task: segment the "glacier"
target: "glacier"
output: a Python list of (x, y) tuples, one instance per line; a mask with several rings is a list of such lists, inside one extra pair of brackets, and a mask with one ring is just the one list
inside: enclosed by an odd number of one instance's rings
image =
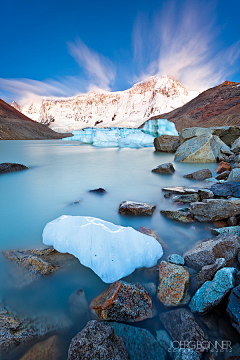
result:
[(143, 234), (135, 230), (131, 227), (122, 227), (94, 217), (62, 215), (58, 218), (48, 223), (45, 227), (42, 234), (44, 244), (53, 246), (56, 250), (62, 253), (69, 253), (78, 258), (82, 265), (90, 268), (106, 283), (111, 283), (129, 275), (137, 268), (144, 267), (151, 267), (156, 265), (158, 259), (162, 257), (163, 253), (162, 246), (154, 237)]
[(175, 124), (171, 122), (166, 119), (157, 119), (153, 120), (149, 120), (143, 125), (141, 129), (125, 128), (86, 128), (82, 130), (72, 132), (74, 136), (61, 139), (67, 141), (72, 140), (76, 140), (86, 144), (91, 144), (97, 147), (127, 147), (132, 148), (153, 147), (154, 138), (163, 134), (168, 135), (179, 135), (175, 127)]

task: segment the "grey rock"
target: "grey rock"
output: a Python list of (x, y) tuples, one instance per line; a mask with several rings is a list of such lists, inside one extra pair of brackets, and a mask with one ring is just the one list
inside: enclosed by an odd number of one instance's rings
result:
[(214, 264), (209, 265), (205, 265), (197, 275), (197, 278), (199, 286), (201, 286), (207, 281), (208, 281), (212, 280), (216, 272), (222, 268), (226, 266), (226, 260), (223, 258), (218, 258)]
[(162, 188), (163, 191), (167, 191), (173, 194), (185, 195), (188, 194), (196, 194), (198, 193), (198, 189), (194, 188), (189, 188), (182, 186), (178, 186), (174, 187), (168, 187)]
[(187, 203), (196, 202), (200, 200), (200, 198), (198, 194), (196, 193), (192, 194), (180, 195), (175, 196), (172, 198), (173, 202), (180, 202)]
[(228, 177), (228, 181), (236, 182), (240, 182), (240, 168), (235, 168), (233, 169), (232, 169)]
[(237, 272), (236, 268), (221, 268), (215, 275), (213, 280), (205, 282), (197, 291), (191, 300), (189, 306), (192, 312), (196, 312), (199, 314), (205, 314), (213, 309), (216, 305), (220, 303), (222, 299), (226, 296), (235, 285), (235, 280)]
[(211, 229), (211, 230), (214, 235), (225, 234), (231, 234), (238, 235), (239, 237), (240, 233), (240, 226), (238, 225), (236, 226), (232, 226), (220, 228), (215, 228)]
[(160, 174), (173, 174), (175, 171), (174, 167), (172, 163), (167, 163), (160, 165), (156, 168), (152, 170), (152, 172)]
[(122, 201), (119, 206), (119, 213), (125, 215), (152, 215), (155, 209), (156, 209), (156, 205), (147, 203), (141, 203), (130, 201)]
[(235, 156), (234, 161), (234, 163), (239, 163), (240, 161), (240, 155), (236, 155), (238, 156)]
[[(196, 321), (192, 313), (189, 310), (181, 308), (183, 309), (178, 309), (160, 314), (160, 319), (166, 329), (170, 335), (173, 341), (186, 341), (191, 342), (196, 345), (198, 341), (201, 343), (207, 341), (208, 337), (204, 331), (199, 325)], [(205, 349), (201, 348), (196, 350), (197, 354), (201, 357)]]
[(202, 202), (191, 203), (189, 207), (189, 213), (197, 220), (201, 222), (215, 221), (228, 218), (232, 216), (240, 215), (240, 199), (207, 199)]
[(184, 265), (185, 263), (185, 261), (183, 257), (177, 254), (171, 254), (173, 255), (169, 255), (167, 259), (168, 261), (169, 262), (173, 264), (180, 265)]
[(94, 359), (103, 360), (110, 360), (114, 359), (119, 360), (125, 360), (129, 359), (127, 350), (125, 345), (123, 341), (120, 336), (116, 335), (113, 328), (98, 322), (98, 321), (93, 320), (88, 322), (84, 329), (77, 334), (71, 341), (68, 352), (68, 360), (76, 360), (83, 359), (90, 360)]
[(214, 178), (217, 180), (224, 180), (228, 179), (230, 172), (231, 171), (227, 170), (219, 174)]
[(186, 178), (197, 180), (204, 180), (212, 177), (212, 173), (207, 167), (206, 169), (202, 169), (189, 174), (183, 176)]
[(178, 210), (174, 211), (168, 210), (161, 210), (160, 213), (166, 217), (170, 219), (186, 223), (190, 223), (194, 222), (194, 220), (190, 213), (184, 211)]
[(238, 225), (239, 222), (235, 216), (230, 217), (227, 221), (227, 224), (230, 226), (234, 226)]
[(126, 346), (129, 356), (130, 360), (137, 360), (141, 359), (148, 360), (165, 360), (167, 357), (166, 352), (160, 345), (154, 337), (147, 329), (135, 327), (120, 323), (112, 322), (106, 323), (113, 328), (116, 335), (120, 336), (123, 340)]
[(200, 358), (197, 353), (193, 350), (189, 348), (185, 348), (187, 349), (179, 349), (175, 352), (174, 359), (175, 360), (200, 360)]
[(240, 137), (238, 137), (234, 142), (231, 147), (231, 151), (235, 153), (238, 153), (240, 150)]
[(209, 199), (214, 198), (214, 194), (211, 190), (207, 189), (199, 189), (198, 192), (201, 201), (205, 199)]
[(177, 149), (180, 145), (180, 140), (178, 136), (165, 135), (161, 135), (161, 136), (154, 139), (154, 144), (156, 151), (173, 153), (176, 152)]
[(0, 174), (12, 172), (23, 170), (29, 169), (28, 168), (28, 167), (24, 165), (15, 163), (1, 163), (0, 166)]
[(218, 258), (224, 258), (228, 266), (232, 264), (236, 261), (238, 253), (240, 249), (240, 238), (236, 235), (220, 235), (212, 239), (207, 239), (198, 243), (190, 250), (184, 254), (184, 258), (187, 266), (191, 267), (197, 270), (201, 270), (202, 267), (207, 265), (214, 264)]

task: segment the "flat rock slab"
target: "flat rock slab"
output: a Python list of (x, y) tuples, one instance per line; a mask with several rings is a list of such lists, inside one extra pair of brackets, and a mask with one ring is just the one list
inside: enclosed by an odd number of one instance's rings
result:
[(183, 176), (186, 178), (197, 180), (204, 180), (212, 177), (212, 173), (207, 167), (206, 169), (202, 169), (189, 174)]
[(189, 209), (189, 213), (197, 220), (201, 222), (215, 221), (230, 218), (228, 217), (239, 215), (240, 213), (240, 199), (207, 199), (202, 202), (195, 202), (190, 204)]
[(240, 335), (240, 285), (239, 285), (232, 290), (228, 300), (227, 310), (227, 314), (228, 314), (231, 320), (232, 325), (239, 333)]
[(119, 213), (125, 215), (146, 215), (151, 216), (156, 208), (156, 205), (148, 203), (141, 203), (130, 201), (122, 201), (119, 206)]
[(152, 172), (160, 174), (173, 174), (175, 171), (175, 169), (172, 163), (165, 163), (160, 165), (156, 168), (152, 170)]
[(189, 188), (182, 186), (177, 186), (175, 187), (166, 187), (161, 189), (164, 191), (165, 191), (175, 194), (183, 195), (190, 194), (198, 193), (198, 189), (196, 188)]
[(0, 166), (0, 174), (12, 172), (17, 171), (24, 170), (28, 169), (28, 167), (24, 165), (15, 163), (1, 163)]
[(149, 293), (145, 290), (143, 286), (137, 283), (136, 284), (132, 284), (122, 281), (117, 281), (112, 284), (101, 294), (93, 300), (90, 304), (90, 308), (95, 316), (96, 315), (99, 320), (131, 322), (135, 322), (144, 320), (148, 318), (152, 318), (155, 314), (155, 310), (153, 301)]
[(170, 219), (186, 223), (191, 223), (195, 221), (194, 219), (189, 212), (187, 212), (179, 210), (174, 211), (168, 210), (161, 210), (160, 213), (166, 217)]
[(103, 322), (110, 326), (114, 329), (116, 335), (120, 336), (123, 340), (125, 344), (128, 351), (129, 357), (132, 360), (138, 360), (142, 359), (147, 360), (163, 360), (167, 359), (166, 351), (162, 348), (152, 334), (146, 329), (115, 322)]
[(78, 359), (87, 360), (93, 359), (104, 360), (110, 360), (114, 359), (119, 360), (129, 360), (127, 349), (121, 337), (115, 334), (114, 329), (111, 327), (98, 322), (94, 320), (88, 322), (86, 326), (72, 339), (69, 347), (67, 360), (80, 360)]
[(224, 183), (211, 185), (211, 191), (217, 196), (221, 196), (225, 197), (232, 196), (237, 198), (240, 197), (240, 186), (238, 182), (226, 182)]
[(207, 239), (198, 243), (190, 250), (184, 254), (184, 258), (187, 266), (191, 267), (197, 270), (201, 270), (203, 266), (214, 264), (218, 258), (224, 258), (228, 266), (232, 264), (237, 260), (237, 256), (240, 249), (240, 238), (236, 235), (220, 235), (212, 239)]
[(197, 291), (191, 300), (189, 306), (192, 312), (195, 312), (201, 315), (205, 314), (211, 311), (216, 305), (220, 303), (222, 299), (226, 296), (235, 285), (235, 280), (237, 272), (237, 269), (228, 267), (226, 267), (219, 270), (215, 275), (213, 281), (206, 281)]

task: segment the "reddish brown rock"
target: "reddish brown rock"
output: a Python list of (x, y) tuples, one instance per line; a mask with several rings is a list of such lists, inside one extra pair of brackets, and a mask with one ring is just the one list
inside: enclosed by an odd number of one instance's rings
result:
[(226, 227), (227, 225), (228, 224), (224, 221), (220, 220), (218, 221), (216, 221), (213, 223), (214, 227), (219, 228)]
[(148, 318), (152, 318), (155, 314), (155, 310), (152, 298), (150, 296), (143, 286), (137, 283), (133, 284), (128, 283), (123, 281), (117, 281), (112, 284), (101, 294), (92, 301), (90, 305), (90, 308), (95, 315), (101, 320), (131, 322), (135, 322), (144, 320)]
[(168, 247), (166, 243), (160, 238), (158, 236), (155, 231), (152, 230), (144, 227), (142, 226), (137, 230), (140, 232), (146, 235), (152, 236), (153, 237), (161, 244), (164, 249), (168, 249)]
[(181, 266), (174, 264), (169, 263), (163, 260), (160, 265), (159, 272), (159, 284), (157, 294), (158, 300), (166, 306), (176, 306), (183, 305), (187, 303), (189, 299), (188, 295), (188, 291), (190, 282), (190, 277), (188, 271)]
[(222, 161), (221, 161), (215, 170), (215, 173), (216, 171), (219, 175), (220, 174), (226, 171), (231, 171), (232, 168), (230, 163)]
[(28, 350), (20, 360), (57, 360), (61, 357), (61, 353), (59, 349), (59, 342), (58, 338), (55, 335), (42, 342), (40, 342), (36, 344)]
[(147, 203), (141, 203), (130, 201), (122, 201), (119, 206), (119, 213), (125, 215), (152, 215), (155, 209), (156, 209), (156, 205)]

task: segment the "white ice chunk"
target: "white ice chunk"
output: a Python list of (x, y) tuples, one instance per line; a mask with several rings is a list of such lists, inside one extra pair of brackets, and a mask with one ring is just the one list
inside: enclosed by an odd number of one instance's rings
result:
[(153, 146), (154, 138), (152, 135), (146, 134), (142, 132), (137, 132), (139, 133), (135, 133), (127, 135), (125, 138), (120, 138), (118, 139), (119, 147), (128, 147), (132, 148), (145, 147), (151, 147)]
[(136, 268), (145, 267), (151, 267), (156, 265), (158, 259), (162, 257), (163, 253), (162, 247), (156, 239), (150, 236), (141, 233), (130, 227), (122, 227), (102, 220), (97, 218), (80, 216), (70, 216), (64, 215), (48, 223), (43, 230), (43, 243), (46, 245), (51, 245), (58, 251), (62, 253), (69, 253), (77, 257), (83, 265), (90, 268), (106, 283), (111, 283), (131, 274)]

